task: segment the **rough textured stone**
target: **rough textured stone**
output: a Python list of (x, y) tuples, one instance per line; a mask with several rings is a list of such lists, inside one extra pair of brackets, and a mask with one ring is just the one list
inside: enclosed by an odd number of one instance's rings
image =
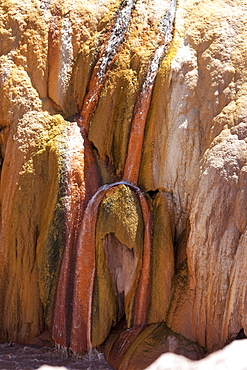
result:
[(19, 121), (17, 125), (12, 124), (9, 133), (1, 176), (1, 292), (2, 326), (1, 333), (6, 339), (18, 341), (26, 341), (41, 334), (44, 330), (44, 315), (48, 317), (53, 293), (61, 251), (61, 244), (63, 223), (62, 206), (61, 200), (63, 188), (62, 146), (66, 146), (64, 137), (65, 127), (62, 117), (52, 117), (46, 112), (29, 111)]
[(123, 328), (114, 331), (109, 336), (105, 343), (103, 348), (106, 358), (114, 369), (119, 369), (123, 370), (131, 369), (140, 370), (145, 368), (154, 362), (162, 353), (171, 352), (188, 357), (192, 360), (198, 360), (204, 357), (204, 353), (198, 344), (190, 341), (183, 337), (182, 335), (175, 333), (164, 324), (158, 324), (148, 325), (144, 327), (133, 327), (127, 330), (123, 330)]
[(116, 325), (118, 321), (125, 313), (128, 326), (133, 325), (133, 307), (142, 261), (143, 220), (139, 203), (135, 193), (126, 186), (122, 184), (119, 188), (110, 190), (102, 202), (98, 215), (96, 233), (96, 244), (97, 262), (96, 269), (97, 273), (96, 282), (94, 304), (93, 327), (93, 342), (99, 346), (109, 334), (113, 321)]
[[(66, 234), (66, 215), (71, 207), (86, 199), (100, 183), (111, 183), (119, 179), (123, 174), (134, 104), (146, 75), (148, 64), (160, 40), (158, 24), (169, 2), (146, 1), (136, 2), (124, 44), (108, 75), (90, 123), (89, 138), (93, 145), (81, 138), (79, 129), (66, 119), (79, 113), (99, 50), (119, 4), (116, 0), (96, 1), (15, 1), (3, 0), (0, 6), (0, 113), (1, 173), (0, 196), (1, 213), (0, 240), (0, 311), (1, 339), (29, 342), (51, 327), (51, 317), (60, 262), (71, 231)], [(151, 307), (147, 315), (149, 323), (165, 321), (172, 330), (212, 350), (219, 349), (236, 337), (242, 327), (247, 333), (246, 310), (246, 269), (247, 109), (246, 105), (247, 85), (246, 29), (247, 23), (246, 0), (210, 0), (178, 0), (173, 43), (161, 64), (155, 83), (146, 127), (138, 185), (142, 191), (149, 192), (153, 210), (154, 223), (151, 262)], [(83, 168), (79, 166), (80, 159), (84, 164), (84, 149), (87, 145), (97, 160), (100, 176), (91, 188)], [(81, 143), (81, 149), (68, 145), (69, 137)], [(66, 188), (70, 174), (72, 178), (73, 196)], [(130, 244), (126, 231), (125, 241), (119, 240), (122, 249)], [(104, 233), (117, 232), (107, 225)], [(79, 226), (80, 222), (74, 214), (74, 224)]]
[(150, 366), (145, 369), (148, 370), (181, 370), (179, 369), (188, 370), (200, 370), (213, 369), (218, 370), (222, 369), (231, 370), (237, 369), (242, 370), (246, 370), (246, 349), (247, 343), (246, 339), (241, 341), (235, 341), (221, 350), (214, 353), (203, 359), (199, 361), (192, 361), (184, 357), (169, 353), (163, 355)]
[[(211, 350), (221, 347), (229, 340), (234, 338), (243, 326), (246, 329), (244, 306), (246, 291), (244, 287), (244, 278), (238, 280), (238, 289), (236, 285), (236, 265), (239, 274), (243, 274), (242, 263), (245, 259), (239, 258), (245, 236), (246, 224), (241, 215), (245, 214), (245, 201), (241, 201), (241, 207), (238, 200), (245, 198), (246, 186), (245, 174), (246, 156), (246, 143), (244, 131), (246, 127), (246, 89), (246, 73), (245, 42), (239, 41), (245, 39), (246, 20), (245, 2), (215, 1), (210, 3), (189, 1), (184, 4), (183, 20), (184, 36), (176, 55), (171, 64), (170, 110), (172, 119), (167, 119), (171, 124), (168, 133), (166, 146), (165, 165), (161, 166), (164, 176), (164, 187), (172, 192), (174, 198), (176, 230), (179, 236), (189, 220), (189, 232), (186, 248), (188, 260), (188, 279), (185, 276), (183, 267), (180, 276), (184, 276), (188, 283), (177, 286), (168, 321), (173, 329), (197, 341)], [(236, 299), (233, 305), (233, 295)]]

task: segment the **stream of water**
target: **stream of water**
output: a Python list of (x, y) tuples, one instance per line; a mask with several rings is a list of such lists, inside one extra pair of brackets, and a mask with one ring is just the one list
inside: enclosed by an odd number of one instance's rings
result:
[(68, 357), (68, 356), (62, 353), (62, 351), (55, 348), (47, 347), (41, 347), (34, 345), (26, 345), (8, 343), (0, 345), (0, 370), (21, 370), (48, 369), (53, 369), (68, 370), (103, 370), (112, 369), (105, 359), (102, 353), (95, 351), (91, 356), (87, 355), (80, 358), (73, 356)]
[(112, 67), (117, 57), (124, 40), (126, 36), (131, 19), (131, 15), (135, 4), (135, 0), (125, 0), (118, 11), (101, 47), (96, 64), (93, 71), (88, 87), (88, 91), (84, 98), (78, 121), (78, 126), (83, 127), (87, 135), (88, 132), (90, 121), (98, 103), (99, 98), (108, 74)]

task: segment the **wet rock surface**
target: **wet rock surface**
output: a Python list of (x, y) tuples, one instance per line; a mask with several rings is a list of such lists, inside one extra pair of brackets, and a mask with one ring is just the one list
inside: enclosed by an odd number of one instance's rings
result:
[(85, 369), (95, 370), (112, 369), (105, 360), (103, 354), (95, 351), (91, 356), (87, 355), (81, 358), (73, 357), (69, 357), (56, 348), (48, 347), (43, 347), (32, 345), (29, 346), (17, 344), (0, 344), (0, 370), (25, 370), (38, 369), (42, 367), (42, 369), (53, 367), (57, 367), (70, 370), (78, 369), (87, 370)]

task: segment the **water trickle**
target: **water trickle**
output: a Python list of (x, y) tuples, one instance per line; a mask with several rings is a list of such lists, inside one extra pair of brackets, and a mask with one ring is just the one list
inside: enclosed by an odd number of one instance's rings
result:
[(80, 130), (75, 123), (72, 123), (68, 129), (68, 148), (66, 161), (67, 165), (67, 179), (66, 210), (66, 239), (63, 257), (62, 259), (57, 287), (57, 295), (54, 312), (53, 323), (53, 337), (56, 343), (64, 348), (69, 346), (70, 339), (71, 309), (71, 302), (73, 295), (73, 285), (75, 250), (77, 241), (78, 233), (83, 215), (85, 198), (85, 187), (78, 181), (78, 177), (83, 179), (85, 171), (83, 164), (84, 150), (84, 144), (83, 139), (80, 135)]
[(90, 121), (97, 105), (100, 95), (109, 72), (113, 65), (117, 57), (126, 35), (130, 22), (135, 0), (125, 0), (116, 15), (115, 21), (110, 29), (102, 46), (88, 86), (88, 92), (84, 98), (83, 104), (80, 113), (80, 118), (78, 122), (79, 127), (84, 127), (87, 134), (88, 132)]
[(162, 34), (164, 38), (164, 43), (167, 45), (172, 39), (172, 32), (173, 30), (176, 13), (177, 0), (171, 0), (168, 11), (166, 12), (161, 20), (160, 25)]
[(68, 358), (69, 356), (69, 351), (68, 347), (64, 347), (56, 343), (55, 346), (56, 349), (60, 352), (63, 357)]
[(72, 42), (72, 37), (71, 22), (69, 17), (69, 13), (64, 16), (62, 23), (61, 34), (61, 40), (60, 61), (60, 65), (58, 77), (59, 87), (59, 91), (60, 91), (64, 94), (65, 94), (68, 84), (71, 72), (72, 72), (73, 49)]
[(49, 21), (49, 20), (51, 16), (50, 10), (52, 5), (54, 1), (55, 0), (40, 0), (40, 8), (44, 15), (44, 18), (46, 22)]
[(133, 11), (134, 1), (132, 0), (127, 0), (120, 10), (119, 10), (117, 14), (116, 21), (111, 31), (109, 39), (106, 44), (103, 54), (101, 58), (97, 72), (97, 76), (98, 78), (99, 84), (103, 83), (105, 77), (108, 70), (111, 66), (113, 60), (118, 51), (119, 47), (123, 42), (128, 29), (129, 24), (131, 17), (132, 9)]
[(162, 19), (161, 24), (161, 40), (160, 44), (157, 48), (149, 65), (146, 77), (139, 95), (135, 104), (128, 147), (126, 160), (124, 170), (123, 179), (137, 185), (141, 161), (141, 157), (144, 136), (144, 132), (148, 113), (149, 111), (154, 83), (159, 67), (160, 63), (166, 52), (170, 42), (172, 39), (172, 33), (174, 24), (176, 7), (176, 1), (172, 0), (169, 8)]

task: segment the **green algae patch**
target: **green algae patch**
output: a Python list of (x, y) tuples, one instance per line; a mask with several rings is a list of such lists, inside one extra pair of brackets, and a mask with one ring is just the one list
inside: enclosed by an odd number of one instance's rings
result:
[[(54, 298), (56, 285), (63, 247), (65, 243), (65, 218), (66, 174), (66, 123), (60, 116), (55, 116), (58, 124), (52, 132), (51, 138), (48, 142), (46, 149), (41, 155), (46, 156), (47, 170), (47, 185), (44, 190), (41, 219), (40, 222), (40, 232), (37, 244), (37, 254), (39, 262), (39, 282), (41, 298), (44, 308), (44, 312), (46, 320), (50, 325), (51, 315), (51, 308)], [(37, 158), (39, 164), (41, 160)]]
[(99, 102), (92, 120), (89, 134), (89, 138), (97, 148), (100, 157), (104, 160), (108, 159), (112, 168), (114, 178), (121, 178), (126, 156), (131, 121), (133, 113), (133, 107), (135, 102), (138, 86), (135, 72), (127, 68), (116, 68), (111, 72), (101, 95)]
[[(159, 324), (148, 325), (141, 327), (136, 327), (126, 330), (126, 328), (117, 330), (108, 337), (102, 348), (108, 362), (115, 368), (121, 370), (126, 370), (130, 369), (141, 370), (152, 364), (158, 357), (165, 353), (170, 352), (185, 356), (191, 359), (196, 360), (201, 359), (205, 354), (202, 348), (198, 344), (187, 339), (180, 334), (173, 332), (164, 322)], [(124, 342), (125, 338), (129, 339)], [(122, 342), (121, 346), (118, 345)]]
[(118, 368), (120, 370), (134, 369), (139, 370), (145, 368), (151, 364), (164, 353), (172, 351), (174, 353), (186, 356), (194, 360), (198, 360), (204, 356), (204, 352), (198, 344), (190, 341), (181, 335), (172, 331), (171, 329), (167, 327), (165, 323), (148, 326), (140, 335), (140, 339), (136, 341), (130, 352), (126, 354), (124, 359)]
[(153, 237), (151, 263), (151, 301), (148, 319), (148, 323), (152, 323), (165, 322), (168, 308), (172, 293), (172, 281), (174, 274), (174, 256), (173, 241), (171, 215), (168, 206), (168, 196), (163, 192), (158, 192), (153, 203), (153, 216), (154, 222)]
[(4, 276), (2, 283), (5, 288), (1, 290), (3, 310), (3, 330), (5, 339), (27, 343), (32, 338), (37, 337), (45, 328), (45, 321), (49, 327), (51, 316), (51, 309), (63, 244), (64, 228), (65, 167), (66, 137), (66, 122), (59, 116), (53, 117), (46, 113), (30, 112), (21, 120), (12, 137), (12, 150), (6, 156), (2, 174), (6, 192), (5, 196), (9, 198), (8, 207), (3, 210), (1, 237), (4, 243), (4, 249), (2, 253)]
[(143, 230), (143, 221), (141, 209), (136, 195), (128, 186), (120, 185), (109, 190), (101, 204), (98, 215), (96, 231), (96, 279), (93, 306), (92, 333), (93, 345), (99, 345), (105, 340), (111, 329), (122, 317), (125, 313), (128, 327), (133, 323), (133, 306), (142, 262)]

